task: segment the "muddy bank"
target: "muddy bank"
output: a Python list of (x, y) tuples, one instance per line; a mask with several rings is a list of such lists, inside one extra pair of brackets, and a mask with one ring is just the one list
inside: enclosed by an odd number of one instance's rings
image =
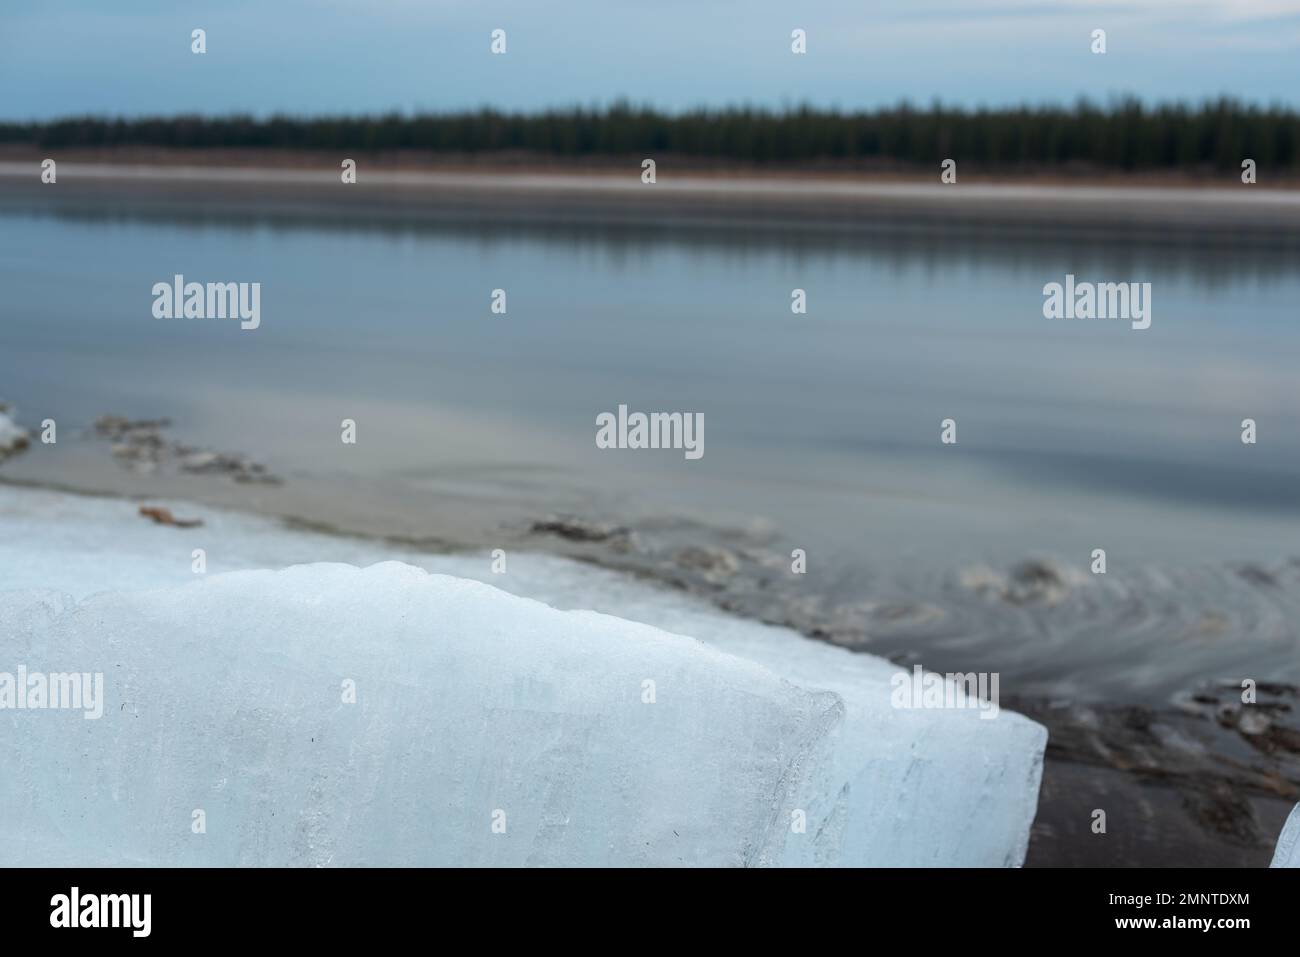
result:
[(1194, 235), (1202, 245), (1300, 245), (1300, 191), (1228, 184), (1221, 187), (982, 182), (953, 185), (889, 177), (712, 175), (663, 168), (652, 185), (642, 184), (636, 164), (620, 175), (612, 171), (584, 172), (407, 168), (362, 169), (355, 184), (342, 184), (338, 168), (317, 157), (310, 165), (253, 166), (63, 161), (56, 188), (40, 183), (39, 155), (23, 161), (0, 160), (0, 203), (17, 213), (58, 214), (91, 208), (136, 216), (185, 214), (188, 218), (275, 217), (282, 221), (380, 217), (395, 223), (544, 223), (553, 228), (569, 224), (621, 223), (675, 229), (733, 227), (857, 234), (923, 232), (938, 228), (968, 236), (994, 231), (1009, 238), (1047, 236), (1067, 230), (1079, 238), (1108, 239), (1120, 230), (1128, 239), (1170, 244)]

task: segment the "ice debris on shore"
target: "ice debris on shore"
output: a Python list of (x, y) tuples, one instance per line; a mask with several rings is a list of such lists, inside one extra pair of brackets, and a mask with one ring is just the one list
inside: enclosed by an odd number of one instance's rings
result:
[(0, 461), (26, 448), (29, 442), (29, 436), (26, 430), (17, 425), (11, 416), (14, 410), (5, 403), (0, 402)]
[(195, 474), (222, 474), (242, 483), (280, 484), (282, 480), (267, 471), (265, 466), (242, 455), (198, 449), (167, 438), (162, 432), (172, 424), (169, 419), (133, 420), (117, 415), (104, 415), (95, 420), (94, 429), (98, 436), (113, 440), (112, 453), (120, 463), (138, 472), (152, 473), (165, 464), (174, 464), (183, 472)]
[(1034, 559), (1018, 563), (1005, 576), (981, 564), (964, 570), (960, 577), (962, 587), (980, 594), (992, 594), (1009, 604), (1018, 606), (1035, 605), (1051, 607), (1058, 605), (1068, 596), (1072, 587), (1086, 580), (1050, 561)]
[[(1022, 864), (1036, 805), (1045, 731), (1011, 711), (985, 722), (976, 710), (901, 710), (890, 707), (891, 664), (718, 612), (696, 600), (563, 559), (512, 553), (509, 574), (493, 576), (483, 556), (396, 555), (424, 570), (390, 562), (363, 569), (329, 564), (226, 574), (217, 571), (331, 558), (362, 565), (393, 554), (376, 544), (286, 530), (268, 521), (209, 509), (207, 526), (183, 533), (139, 522), (130, 503), (0, 487), (0, 582), (27, 590), (0, 597), (0, 667), (105, 673), (104, 718), (85, 722), (75, 713), (1, 712), (0, 753), (15, 774), (0, 780), (0, 837), (12, 864), (539, 864), (988, 866)], [(190, 546), (207, 550), (213, 574), (193, 580)], [(206, 812), (206, 835), (190, 833), (193, 809)], [(467, 580), (482, 577), (553, 607)], [(340, 695), (354, 681), (356, 704)]]
[(635, 534), (626, 527), (568, 516), (551, 516), (545, 519), (532, 522), (528, 529), (531, 534), (556, 536), (571, 542), (582, 543), (607, 543), (617, 551), (624, 552), (631, 550), (635, 545)]

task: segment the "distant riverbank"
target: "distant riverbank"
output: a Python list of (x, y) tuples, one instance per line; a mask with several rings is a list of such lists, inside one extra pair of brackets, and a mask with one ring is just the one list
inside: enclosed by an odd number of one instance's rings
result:
[(53, 211), (86, 205), (129, 206), (133, 212), (244, 214), (252, 212), (309, 217), (358, 212), (395, 221), (542, 221), (552, 224), (616, 221), (661, 226), (730, 226), (848, 232), (939, 228), (968, 231), (987, 227), (1035, 234), (1066, 229), (1103, 238), (1117, 229), (1156, 241), (1186, 242), (1191, 235), (1200, 243), (1300, 242), (1300, 190), (1146, 177), (1067, 182), (1058, 178), (995, 181), (960, 174), (956, 185), (921, 179), (888, 173), (730, 171), (700, 166), (679, 170), (667, 161), (659, 163), (654, 184), (642, 183), (640, 163), (630, 160), (623, 171), (609, 164), (592, 167), (445, 164), (427, 165), (406, 160), (358, 158), (356, 183), (342, 183), (341, 169), (319, 154), (132, 152), (130, 162), (109, 161), (103, 153), (57, 157), (57, 183), (41, 183), (39, 155), (20, 155), (11, 148), (0, 155), (0, 201), (18, 211)]

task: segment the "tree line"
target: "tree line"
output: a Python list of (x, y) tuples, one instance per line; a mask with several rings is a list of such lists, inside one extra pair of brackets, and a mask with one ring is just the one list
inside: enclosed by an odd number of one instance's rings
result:
[(48, 150), (127, 146), (190, 149), (215, 148), (374, 151), (420, 150), (464, 154), (488, 154), (512, 151), (568, 157), (685, 155), (713, 160), (762, 164), (807, 164), (869, 161), (928, 166), (948, 157), (992, 168), (1075, 164), (1095, 168), (1130, 171), (1208, 168), (1239, 169), (1244, 158), (1254, 159), (1261, 168), (1300, 170), (1300, 112), (1283, 106), (1261, 107), (1225, 98), (1193, 105), (1177, 103), (1148, 106), (1136, 100), (1118, 100), (1104, 107), (1083, 100), (1074, 105), (962, 110), (936, 104), (923, 109), (907, 104), (863, 112), (843, 112), (805, 107), (779, 111), (744, 108), (667, 113), (622, 103), (605, 109), (578, 108), (531, 113), (510, 113), (493, 110), (445, 114), (317, 117), (185, 116), (121, 119), (84, 117), (32, 123), (0, 122), (0, 143), (29, 143)]

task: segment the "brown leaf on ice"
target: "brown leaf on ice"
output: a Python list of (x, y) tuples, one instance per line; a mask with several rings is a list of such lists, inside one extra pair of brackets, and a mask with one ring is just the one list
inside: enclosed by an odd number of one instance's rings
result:
[(202, 519), (178, 519), (174, 517), (170, 510), (164, 507), (146, 506), (141, 505), (139, 509), (139, 515), (152, 519), (155, 523), (183, 528), (199, 527), (203, 524)]

